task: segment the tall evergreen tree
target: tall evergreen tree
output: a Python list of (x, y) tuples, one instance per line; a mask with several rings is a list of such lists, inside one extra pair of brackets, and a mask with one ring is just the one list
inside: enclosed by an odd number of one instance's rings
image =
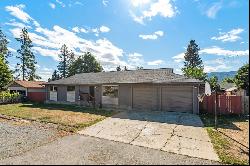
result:
[(16, 51), (18, 52), (17, 59), (18, 59), (22, 62), (21, 63), (17, 63), (16, 70), (15, 70), (18, 74), (18, 76), (16, 77), (22, 76), (22, 80), (29, 80), (42, 79), (36, 73), (35, 63), (36, 65), (37, 63), (35, 57), (31, 49), (33, 47), (31, 39), (29, 37), (28, 32), (26, 28), (23, 28), (21, 32), (21, 34), (19, 38), (16, 38), (17, 41), (21, 43), (21, 48)]
[(4, 89), (4, 85), (5, 87), (12, 79), (12, 73), (8, 66), (8, 65), (2, 56), (4, 55), (0, 53), (1, 57), (0, 55), (0, 91)]
[(63, 44), (60, 51), (61, 53), (59, 55), (60, 63), (59, 61), (58, 69), (61, 78), (66, 78), (68, 75), (69, 65), (70, 55), (70, 51), (69, 51), (67, 46), (64, 44)]
[(9, 57), (10, 53), (7, 47), (8, 41), (3, 33), (1, 29), (0, 30), (0, 90), (3, 90), (4, 86), (6, 86), (12, 79), (13, 78), (11, 70), (9, 68), (7, 58)]
[(206, 75), (204, 72), (204, 68), (203, 63), (200, 57), (199, 56), (199, 52), (200, 48), (199, 47), (195, 42), (195, 40), (191, 40), (189, 44), (185, 53), (184, 60), (185, 58), (184, 64), (184, 68), (183, 66), (182, 70), (185, 76), (190, 77), (188, 78), (193, 78), (197, 79), (204, 80), (206, 79)]
[(8, 43), (9, 43), (1, 29), (0, 30), (0, 55), (3, 59), (5, 62), (6, 63), (8, 63), (8, 60), (7, 59), (11, 54), (7, 47)]
[(52, 81), (60, 79), (60, 76), (57, 70), (54, 70), (53, 75), (52, 73), (52, 78), (49, 80), (53, 80)]

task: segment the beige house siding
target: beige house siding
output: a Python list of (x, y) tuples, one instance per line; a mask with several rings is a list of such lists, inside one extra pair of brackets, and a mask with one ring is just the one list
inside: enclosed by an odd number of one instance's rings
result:
[(56, 87), (58, 88), (57, 92), (57, 101), (61, 101), (64, 102), (65, 101), (66, 103), (67, 99), (67, 86), (63, 86), (61, 85)]
[(95, 102), (96, 106), (98, 106), (102, 107), (102, 85), (98, 85), (97, 87), (96, 85), (95, 92)]
[(131, 99), (132, 95), (131, 97), (132, 93), (132, 86), (130, 85), (119, 85), (118, 94), (118, 104), (120, 108), (131, 109), (132, 109), (132, 97)]

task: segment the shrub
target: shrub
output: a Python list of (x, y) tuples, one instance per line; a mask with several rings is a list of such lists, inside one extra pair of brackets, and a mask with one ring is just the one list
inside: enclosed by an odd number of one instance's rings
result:
[(21, 98), (21, 95), (18, 93), (10, 93), (10, 91), (4, 91), (0, 92), (0, 104), (15, 103), (20, 102)]

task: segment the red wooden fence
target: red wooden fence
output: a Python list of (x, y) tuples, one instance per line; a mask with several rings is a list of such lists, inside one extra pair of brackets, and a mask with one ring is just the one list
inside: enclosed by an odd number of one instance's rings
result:
[[(217, 113), (220, 114), (242, 114), (242, 105), (241, 96), (231, 96), (221, 95), (217, 95)], [(215, 95), (214, 94), (210, 96), (205, 96), (201, 104), (202, 112), (205, 112), (214, 114), (215, 102), (214, 104), (215, 99)]]

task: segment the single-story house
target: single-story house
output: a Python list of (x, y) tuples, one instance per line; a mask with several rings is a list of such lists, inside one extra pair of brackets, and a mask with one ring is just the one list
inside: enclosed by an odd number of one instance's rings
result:
[(12, 92), (17, 92), (22, 95), (27, 97), (28, 99), (28, 100), (36, 102), (44, 102), (46, 98), (46, 93), (45, 88), (44, 81), (26, 81), (17, 80), (13, 81), (5, 87)]
[(242, 89), (238, 89), (234, 83), (221, 83), (220, 86), (221, 90), (223, 91), (225, 95), (230, 96), (245, 96), (247, 95), (246, 91)]
[[(199, 88), (205, 84), (198, 79), (190, 79), (184, 76), (173, 73), (173, 68), (161, 68), (159, 69), (148, 69), (124, 71), (89, 73), (76, 74), (76, 75), (66, 78), (49, 82), (45, 84), (47, 93), (46, 98), (46, 102), (51, 103), (51, 102), (62, 103), (70, 103), (82, 105), (93, 105), (101, 107), (114, 107), (129, 110), (140, 110), (173, 111), (195, 113), (195, 114), (199, 113), (199, 104), (198, 100)], [(105, 89), (109, 89), (110, 93), (115, 92), (116, 95), (109, 96), (103, 95)], [(107, 88), (108, 87), (113, 87), (113, 89)]]

